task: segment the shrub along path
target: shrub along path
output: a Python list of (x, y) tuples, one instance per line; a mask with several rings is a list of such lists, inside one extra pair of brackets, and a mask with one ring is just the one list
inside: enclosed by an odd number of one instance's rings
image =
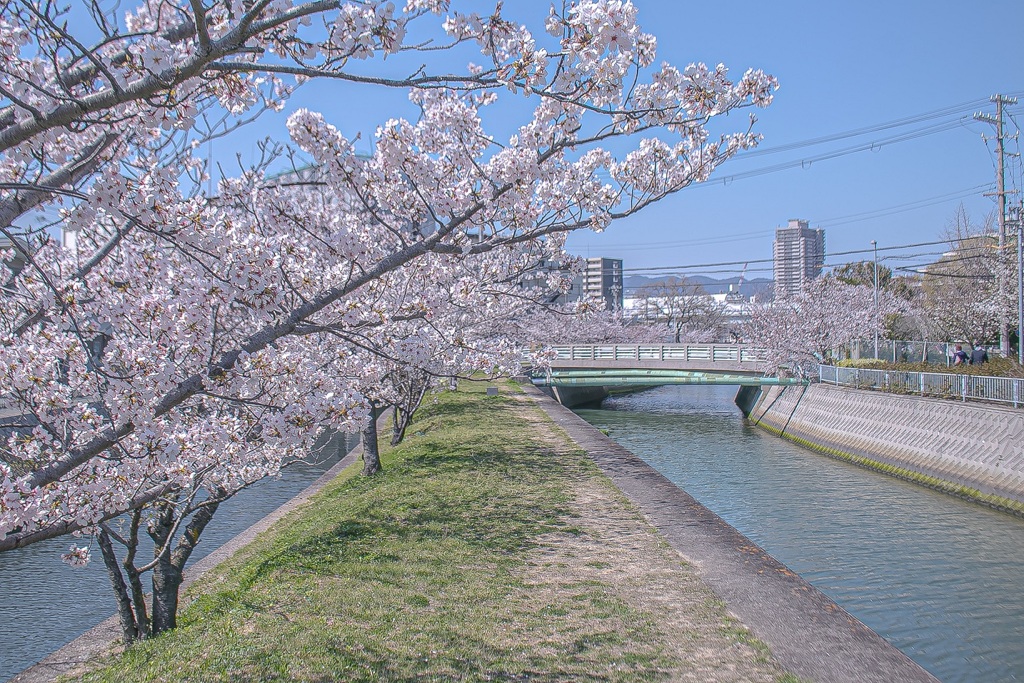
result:
[(597, 468), (515, 385), (507, 384), (499, 397), (486, 397), (478, 384), (440, 395), (422, 409), (404, 444), (384, 452), (384, 474), (362, 479), (350, 468), (312, 500), (195, 584), (178, 630), (113, 657), (84, 677), (89, 681), (503, 681), (776, 681), (793, 680), (726, 610), (723, 604)]

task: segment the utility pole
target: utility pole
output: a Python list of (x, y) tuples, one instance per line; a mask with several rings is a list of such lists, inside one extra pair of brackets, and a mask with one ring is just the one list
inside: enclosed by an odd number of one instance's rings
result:
[(1018, 363), (1024, 366), (1024, 199), (1022, 199), (1017, 207), (1011, 207), (1012, 221), (1015, 225), (1016, 229), (1017, 269), (1017, 293), (1018, 315), (1017, 321), (1018, 351)]
[[(998, 244), (1000, 264), (998, 286), (998, 294), (1000, 302), (1005, 299), (1006, 282), (1002, 267), (1006, 237), (1006, 197), (1004, 167), (1004, 137), (1003, 106), (1017, 104), (1017, 99), (996, 94), (989, 99), (996, 104), (997, 110), (995, 117), (982, 113), (975, 114), (974, 119), (991, 123), (996, 126), (997, 156), (997, 185), (998, 219), (999, 225)], [(1000, 351), (1004, 357), (1009, 357), (1009, 336), (1007, 316), (1000, 305)]]

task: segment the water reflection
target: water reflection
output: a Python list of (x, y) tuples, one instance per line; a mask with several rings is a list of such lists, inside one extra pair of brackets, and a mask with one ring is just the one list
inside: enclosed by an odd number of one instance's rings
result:
[[(60, 562), (59, 557), (72, 542), (69, 536), (35, 544), (26, 548), (0, 554), (0, 682), (6, 680), (113, 614), (115, 610), (113, 595), (98, 550), (94, 548), (92, 561), (86, 568), (74, 569)], [(189, 563), (198, 561), (296, 495), (342, 458), (357, 443), (358, 437), (337, 434), (320, 440), (318, 455), (308, 462), (287, 467), (280, 478), (265, 480), (222, 504), (212, 522), (205, 531)]]
[(580, 415), (638, 455), (944, 681), (1024, 681), (1024, 524), (1022, 520), (813, 453), (746, 424), (732, 401), (735, 388), (690, 386), (661, 388), (606, 400), (603, 410), (580, 410)]

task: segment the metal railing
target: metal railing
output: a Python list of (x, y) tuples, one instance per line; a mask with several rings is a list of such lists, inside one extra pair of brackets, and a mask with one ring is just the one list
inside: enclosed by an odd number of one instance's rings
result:
[(819, 378), (821, 382), (864, 389), (875, 389), (895, 393), (979, 401), (1003, 403), (1019, 407), (1024, 400), (1024, 379), (1016, 378), (976, 376), (963, 374), (910, 372), (837, 367), (826, 365), (819, 365)]
[(766, 352), (762, 349), (746, 345), (722, 344), (708, 344), (620, 345), (610, 344), (608, 345), (556, 345), (551, 347), (559, 360), (583, 361), (588, 360), (620, 361), (627, 360), (670, 361), (691, 361), (757, 363), (763, 362), (766, 358)]
[[(894, 363), (923, 363), (951, 366), (955, 347), (955, 342), (933, 342), (890, 340), (878, 340), (878, 359)], [(856, 340), (833, 350), (833, 357), (840, 359), (874, 359), (874, 340)], [(999, 355), (998, 349), (986, 347), (990, 355)], [(965, 343), (963, 347), (970, 353), (971, 347)]]

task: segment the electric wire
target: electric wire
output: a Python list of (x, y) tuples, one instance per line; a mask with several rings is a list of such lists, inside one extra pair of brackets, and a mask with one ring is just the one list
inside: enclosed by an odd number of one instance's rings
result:
[[(774, 263), (774, 258), (750, 259), (744, 261), (737, 261), (683, 265), (628, 268), (623, 268), (622, 272), (653, 272), (669, 270), (690, 270), (700, 268), (743, 265), (745, 263), (755, 264), (760, 263)], [(933, 241), (876, 248), (879, 252), (938, 245), (943, 244), (949, 244), (948, 240)], [(872, 253), (876, 250), (874, 248), (862, 249), (837, 252), (826, 252), (825, 258), (848, 255)]]
[(950, 130), (960, 125), (960, 120), (953, 122), (947, 122), (902, 134), (824, 153), (811, 157), (776, 164), (744, 172), (733, 173), (720, 178), (712, 179), (688, 186), (688, 190), (701, 187), (730, 184), (735, 181), (759, 176), (799, 167), (806, 169), (815, 163), (833, 159), (855, 153), (866, 151), (878, 151), (884, 146), (917, 139), (929, 135)]
[(987, 183), (958, 191), (920, 200), (873, 211), (869, 211), (858, 214), (851, 214), (850, 216), (824, 220), (815, 222), (818, 227), (835, 227), (868, 220), (872, 220), (883, 217), (916, 210), (937, 204), (964, 198), (977, 194), (979, 190), (991, 190), (995, 188), (995, 183)]
[[(836, 150), (811, 157), (734, 174), (701, 184), (727, 184), (734, 180), (762, 175), (800, 166), (806, 167), (813, 163), (867, 150), (876, 151), (885, 145), (915, 139), (965, 125), (972, 119), (962, 113), (988, 101), (979, 99), (888, 122), (759, 150), (752, 150), (735, 158), (764, 155), (793, 150), (892, 129), (958, 114), (955, 120), (943, 121), (866, 143)], [(978, 190), (993, 189), (994, 183), (987, 183), (978, 186), (884, 208), (819, 221), (818, 226), (833, 227), (915, 210), (938, 203), (960, 199), (976, 194)], [(624, 269), (624, 272), (643, 273), (688, 270), (699, 268), (716, 268), (744, 263), (769, 263), (774, 259), (757, 259), (738, 262)], [(722, 242), (722, 238), (703, 238), (695, 240), (641, 244), (636, 243), (618, 248), (632, 251), (660, 247), (694, 245)], [(1018, 132), (1013, 138), (1017, 145), (1016, 159), (1020, 159), (1019, 127), (1013, 109), (1007, 107), (1006, 111)], [(769, 230), (753, 233), (741, 233), (726, 241), (742, 241), (771, 233)], [(1017, 164), (1021, 180), (1018, 186), (1016, 176), (1010, 176), (1014, 187), (1024, 186), (1024, 164)], [(829, 254), (828, 256), (869, 253), (874, 250), (865, 249)], [(932, 244), (949, 244), (945, 241), (878, 249), (880, 251)], [(754, 269), (755, 272), (768, 269)]]
[(914, 124), (933, 119), (950, 116), (956, 114), (963, 115), (972, 111), (989, 100), (980, 98), (974, 100), (882, 123), (786, 144), (763, 148), (758, 148), (736, 155), (736, 159), (761, 156), (790, 151), (807, 147), (859, 136)]
[[(892, 263), (889, 267), (891, 272), (901, 272), (940, 277), (955, 277), (969, 279), (988, 279), (992, 276), (985, 273), (964, 274), (945, 271), (940, 268), (983, 260), (993, 247), (986, 245), (967, 245), (960, 246), (953, 251), (928, 251), (909, 254), (888, 254), (878, 259), (880, 263), (888, 261)], [(736, 274), (743, 270), (747, 275), (773, 272), (773, 266), (756, 266), (751, 269), (750, 264), (770, 264), (774, 259), (758, 259), (744, 262), (724, 262), (683, 266), (659, 267), (662, 271), (655, 273), (661, 277), (677, 276), (686, 279), (686, 271), (699, 268), (702, 275)], [(875, 249), (858, 249), (827, 254), (823, 268), (834, 270), (843, 266), (868, 261), (829, 260), (839, 256), (874, 254)], [(888, 252), (923, 246), (949, 245), (947, 240), (933, 242), (879, 247), (877, 251)], [(939, 261), (902, 266), (896, 263), (937, 256), (941, 257)], [(624, 273), (649, 272), (653, 269), (624, 269)], [(634, 291), (643, 285), (636, 285), (625, 289)]]
[[(994, 189), (994, 183), (988, 183), (923, 199), (864, 212), (816, 221), (818, 227), (834, 227), (904, 212), (965, 197), (984, 189)], [(631, 242), (625, 245), (608, 245), (616, 251), (641, 251), (656, 248), (664, 248), (694, 246), (751, 240), (770, 235), (775, 231), (770, 229), (732, 235), (728, 237), (709, 237), (686, 240), (650, 242)]]

